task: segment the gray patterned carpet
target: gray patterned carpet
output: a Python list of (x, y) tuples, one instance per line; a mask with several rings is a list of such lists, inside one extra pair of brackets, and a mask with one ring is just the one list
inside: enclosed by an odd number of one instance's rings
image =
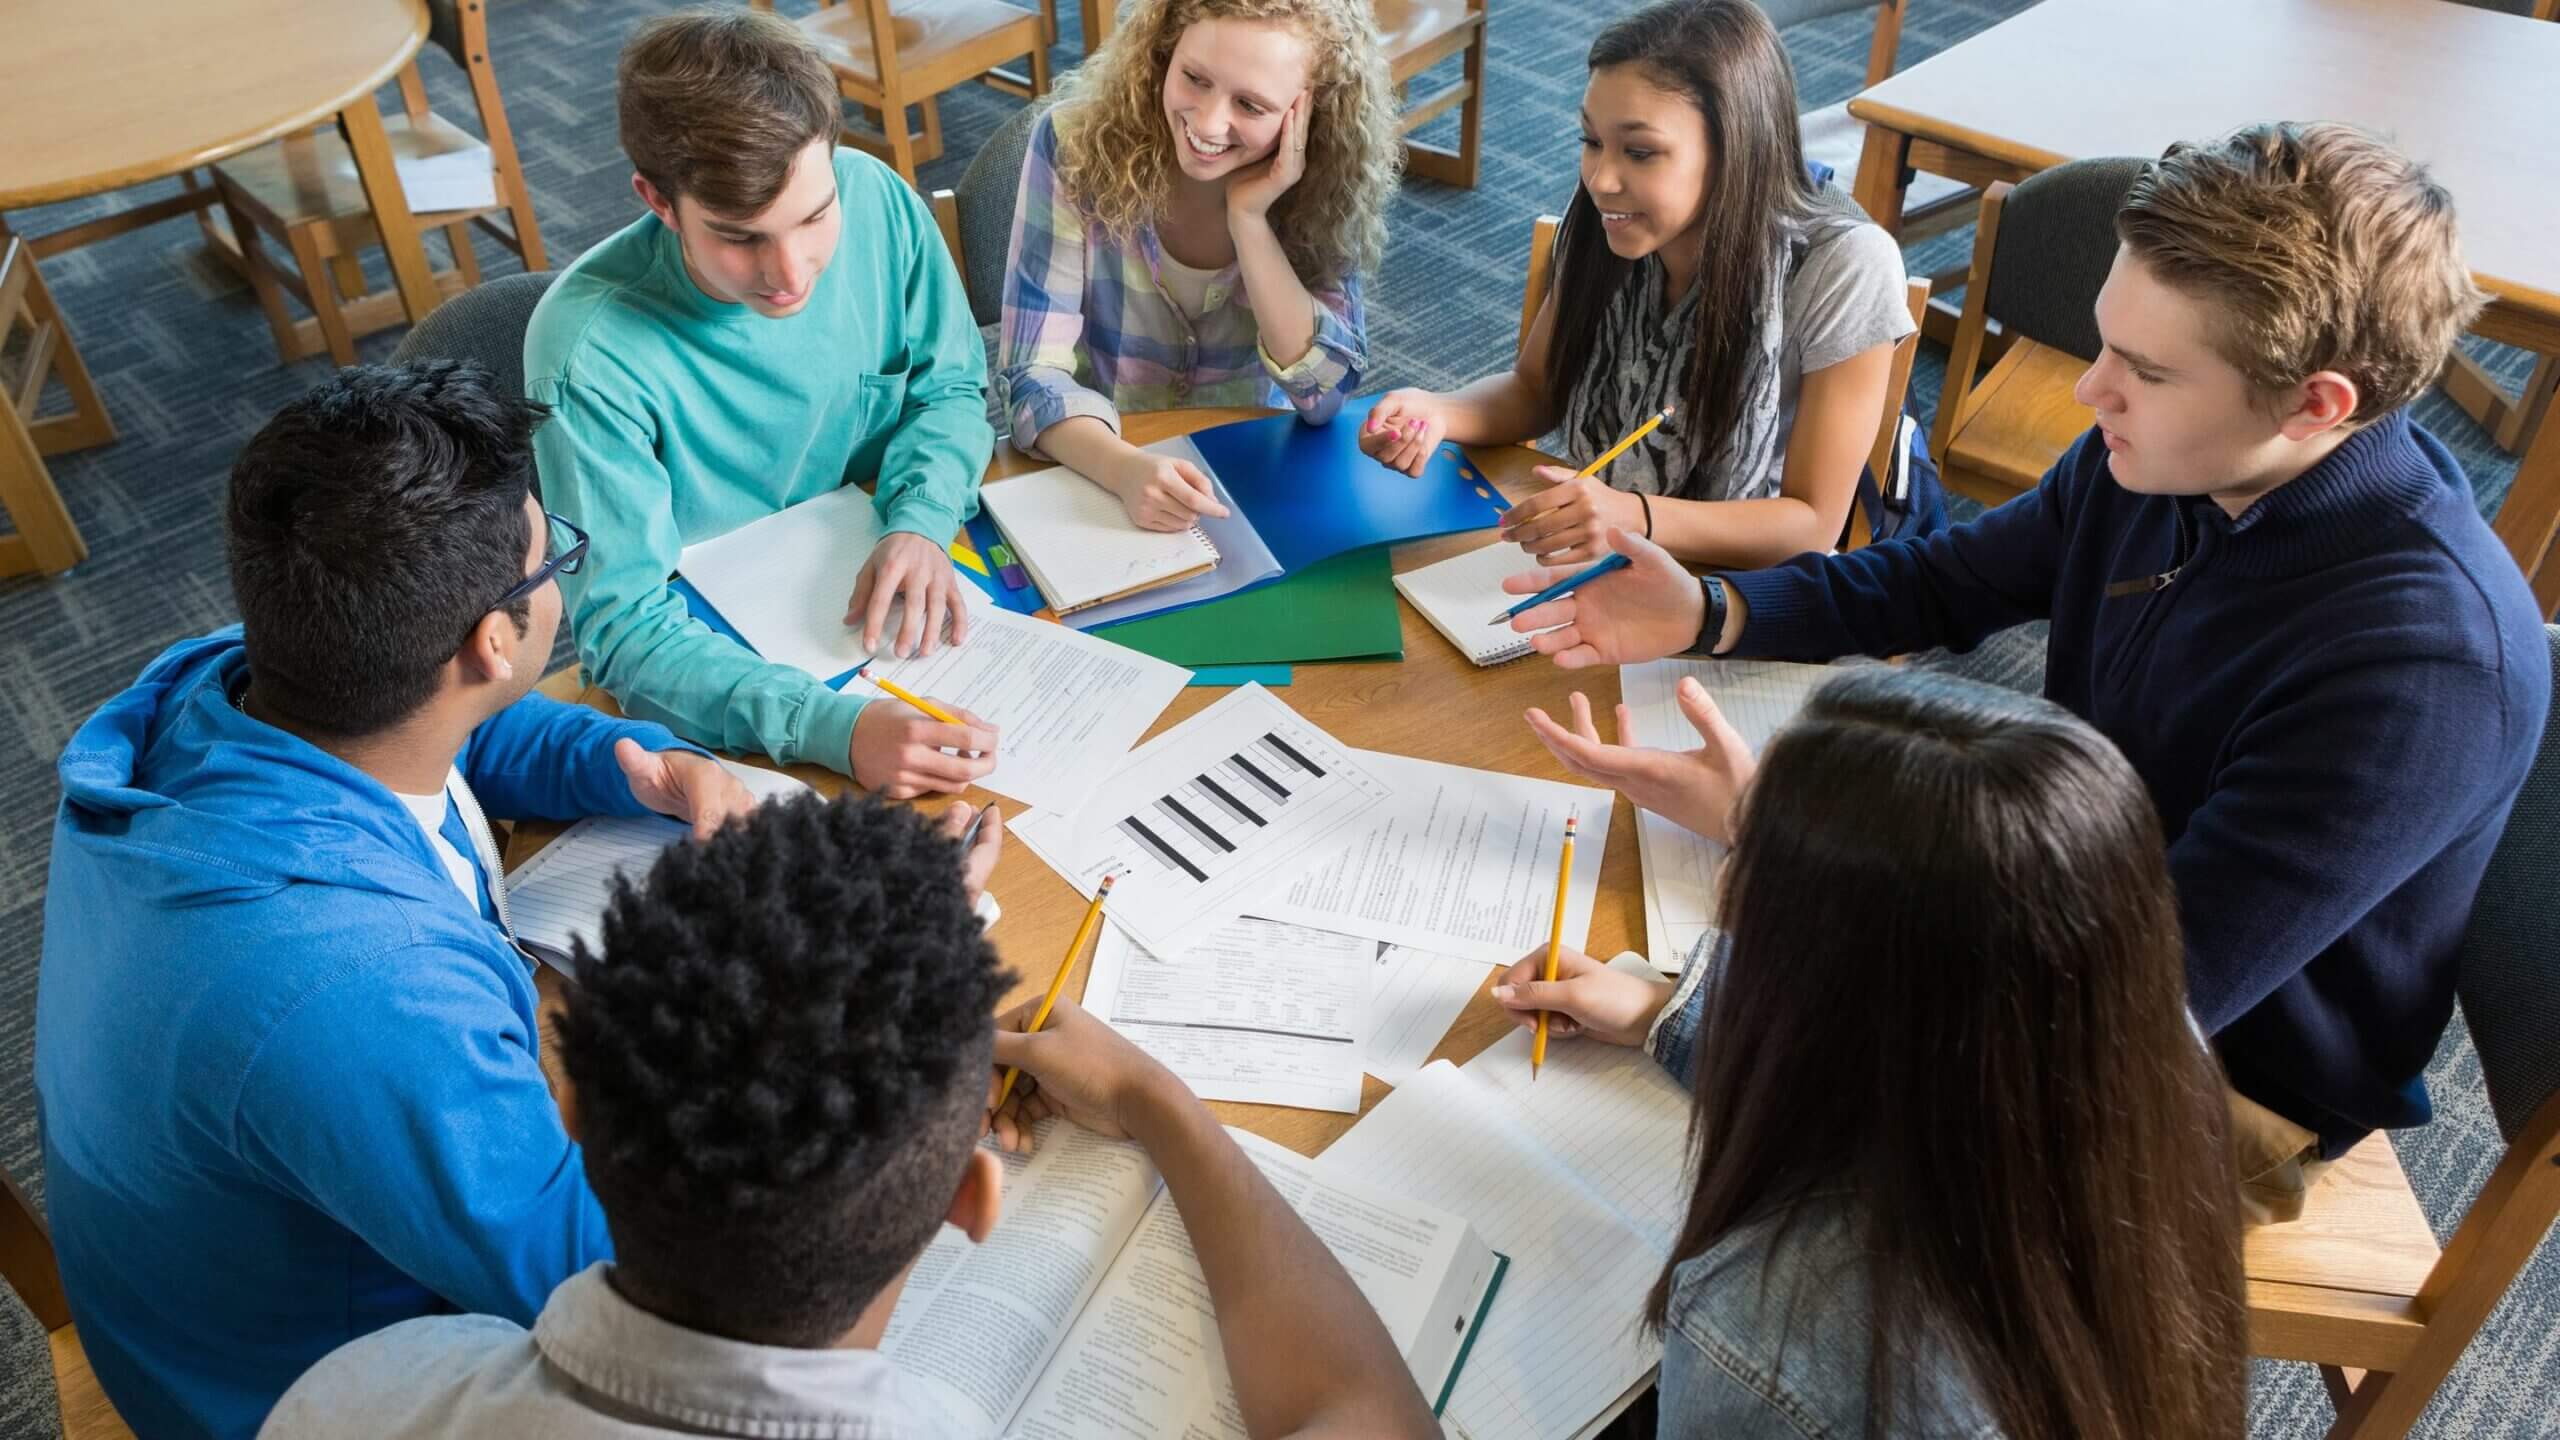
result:
[[(76, 724), (168, 643), (233, 619), (221, 552), (218, 499), (232, 452), (277, 405), (322, 377), (325, 360), (279, 369), (258, 311), (243, 288), (199, 255), (193, 226), (181, 220), (49, 261), (45, 267), (124, 436), (116, 446), (55, 461), (54, 472), (95, 558), (65, 580), (0, 582), (0, 1161), (41, 1194), (30, 1080), (34, 991), (55, 755)], [(1633, 0), (1494, 0), (1484, 183), (1471, 193), (1409, 182), (1392, 215), (1393, 247), (1371, 295), (1377, 384), (1452, 385), (1501, 363), (1512, 341), (1529, 217), (1561, 206), (1573, 183), (1581, 52), (1594, 31)], [(491, 17), (497, 66), (556, 265), (637, 214), (614, 137), (610, 84), (617, 43), (637, 19), (669, 8), (658, 0), (498, 0)], [(2441, 1393), (2419, 1434), (2496, 1440), (2552, 1435), (2560, 1403), (2560, 1252), (2547, 1245)], [(2398, 1137), (2399, 1150), (2440, 1235), (2449, 1234), (2500, 1149), (2471, 1045), (2457, 1024), (2432, 1070), (2440, 1117), (2430, 1128)], [(0, 1436), (53, 1434), (53, 1397), (31, 1322), (13, 1300), (0, 1301)], [(1853, 94), (1863, 67), (1868, 18), (1853, 14), (1788, 33), (1807, 108)], [(2259, 1368), (2251, 1432), (2269, 1437), (2318, 1436), (2328, 1424), (2328, 1404), (2307, 1367), (2268, 1364)], [(1910, 64), (2023, 8), (2019, 0), (1920, 0), (1903, 34), (1902, 63)], [(927, 186), (955, 184), (974, 147), (1017, 102), (975, 89), (945, 99), (949, 154), (926, 170)], [(2421, 411), (2464, 459), (2487, 511), (2503, 496), (2513, 465), (2440, 395)], [(2032, 687), (2041, 658), (2004, 646), (1958, 663)], [(21, 233), (48, 232), (106, 208), (90, 202), (9, 216)], [(439, 104), (470, 121), (467, 97), (439, 55), (425, 67)], [(1932, 411), (1944, 357), (1926, 348), (1913, 387), (1921, 414)], [(1970, 239), (1959, 233), (1913, 251), (1914, 270), (1962, 258)], [(1077, 59), (1076, 0), (1065, 0), (1058, 66)], [(2521, 358), (2500, 351), (2490, 361), (2513, 381)], [(501, 272), (514, 262), (484, 243), (481, 260)], [(366, 358), (386, 357), (397, 334), (366, 343)], [(164, 192), (163, 185), (115, 199), (118, 205)]]

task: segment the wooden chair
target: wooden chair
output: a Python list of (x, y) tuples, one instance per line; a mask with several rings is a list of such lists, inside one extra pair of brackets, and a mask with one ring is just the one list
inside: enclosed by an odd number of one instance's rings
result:
[(2494, 531), (2518, 563), (2547, 619), (2560, 616), (2560, 407), (2540, 423), (2529, 449), (2520, 459), (2509, 491), (2495, 517)]
[[(1908, 385), (1920, 336), (1916, 329), (1894, 348), (1889, 374), (1888, 396), (1870, 452), (1869, 474), (1880, 477), (1888, 473), (1908, 394)], [(1534, 221), (1520, 318), (1515, 347), (1524, 351), (1535, 318), (1552, 287), (1553, 255), (1562, 217), (1542, 214)], [(1840, 548), (1858, 548), (1873, 539), (1864, 509), (1853, 503)], [(1906, 303), (1916, 328), (1926, 315), (1932, 286), (1925, 277), (1906, 281)]]
[[(2319, 1364), (2337, 1412), (2330, 1440), (2380, 1440), (2405, 1434), (2560, 1214), (2560, 915), (2548, 902), (2548, 879), (2560, 866), (2560, 723), (2552, 723), (2493, 856), (2461, 944), (2456, 985), (2507, 1150), (2441, 1254), (2385, 1134), (2369, 1136), (2314, 1185), (2300, 1221), (2251, 1230), (2245, 1246), (2254, 1353)], [(2560, 676), (2560, 626), (2546, 630), (2556, 676)]]
[[(217, 243), (214, 250), (241, 270), (269, 320), (281, 362), (288, 364), (324, 349), (339, 366), (355, 364), (354, 339), (407, 321), (396, 292), (367, 295), (359, 255), (380, 242), (351, 149), (336, 128), (325, 128), (260, 147), (214, 166), (215, 182), (237, 249)], [(433, 112), (415, 60), (397, 75), (405, 114), (386, 119), (385, 128), (394, 156), (405, 164), (426, 160), (492, 175), (494, 199), (486, 204), (417, 213), (419, 227), (444, 229), (455, 266), (433, 277), (447, 297), (480, 283), (469, 231), (476, 225), (515, 253), (528, 271), (546, 268), (546, 255), (489, 54), (484, 0), (427, 0), (431, 38), (467, 75), (485, 139), (477, 139)], [(269, 261), (260, 234), (286, 247), (294, 262), (288, 274)], [(297, 323), (283, 304), (287, 293), (304, 303), (312, 318)]]
[(1454, 151), (1406, 139), (1407, 173), (1461, 188), (1474, 188), (1479, 180), (1481, 156), (1481, 130), (1487, 53), (1485, 0), (1374, 0), (1374, 13), (1399, 96), (1422, 73), (1450, 56), (1463, 54), (1461, 79), (1418, 101), (1400, 104), (1400, 127), (1406, 135), (1456, 106), (1460, 107), (1459, 142)]
[(7, 1192), (0, 1200), (0, 1273), (47, 1334), (65, 1440), (132, 1440), (132, 1434), (100, 1387), (74, 1329), (46, 1224), (11, 1177), (0, 1172), (0, 1184)]
[[(2093, 423), (2093, 414), (2071, 394), (2079, 377), (2101, 349), (2092, 308), (2117, 249), (2112, 218), (2144, 161), (2112, 158), (2074, 161), (2016, 183), (1989, 186), (1981, 203), (1963, 310), (1955, 332), (1930, 444), (1950, 488), (1994, 506), (2035, 485), (2055, 460)], [(1990, 323), (1999, 323), (2001, 350), (1988, 373), (1974, 379), (1990, 345)]]
[[(1054, 17), (998, 0), (821, 0), (821, 8), (796, 20), (836, 73), (841, 96), (880, 118), (880, 135), (847, 129), (845, 141), (886, 159), (913, 186), (919, 165), (941, 158), (943, 143), (936, 96), (978, 79), (1024, 97), (1045, 96), (1049, 87), (1047, 40), (1055, 34)], [(1017, 77), (997, 67), (1027, 56), (1028, 77)], [(909, 105), (921, 108), (922, 131), (910, 132), (905, 116)], [(754, 8), (771, 10), (771, 0), (749, 0)]]
[[(95, 389), (23, 241), (0, 231), (0, 356), (12, 349), (12, 337), (22, 327), (26, 330), (22, 374), (14, 381), (0, 375), (0, 503), (16, 533), (0, 536), (0, 576), (67, 571), (86, 559), (87, 550), (44, 463), (47, 437), (67, 437), (50, 449), (63, 449), (114, 437)], [(72, 397), (74, 409), (69, 415), (40, 421), (36, 411), (50, 378), (59, 378)]]
[[(1782, 30), (1839, 14), (1873, 8), (1877, 11), (1862, 88), (1874, 87), (1895, 73), (1899, 38), (1911, 0), (1761, 0), (1774, 28)], [(1863, 147), (1865, 124), (1849, 114), (1846, 100), (1805, 112), (1798, 118), (1805, 157), (1830, 168), (1845, 191), (1854, 181)], [(1916, 175), (1906, 193), (1898, 238), (1907, 243), (1959, 226), (1969, 217), (1975, 192), (1961, 180), (1925, 173)], [(1951, 274), (1931, 278), (1941, 285), (1957, 277)]]

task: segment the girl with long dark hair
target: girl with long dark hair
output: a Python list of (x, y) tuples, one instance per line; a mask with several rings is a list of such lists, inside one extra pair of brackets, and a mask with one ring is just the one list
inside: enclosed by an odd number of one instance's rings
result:
[(1587, 462), (1666, 406), (1675, 415), (1597, 477), (1577, 481), (1567, 466), (1540, 467), (1551, 486), (1512, 508), (1502, 534), (1551, 566), (1598, 558), (1606, 525), (1648, 535), (1683, 559), (1738, 566), (1766, 565), (1837, 542), (1886, 403), (1892, 345), (1912, 330), (1899, 249), (1839, 191), (1815, 187), (1803, 161), (1792, 69), (1770, 21), (1750, 0), (1664, 0), (1609, 26), (1592, 44), (1582, 114), (1580, 182), (1564, 215), (1551, 287), (1511, 368), (1448, 394), (1399, 389), (1380, 399), (1362, 436), (1364, 450), (1415, 476), (1441, 441), (1505, 445), (1561, 431), (1564, 453)]
[(2187, 1019), (2177, 907), (2150, 798), (2120, 752), (2053, 703), (1936, 674), (1875, 666), (1827, 683), (1754, 763), (1700, 689), (1683, 693), (1710, 743), (1684, 761), (1720, 772), (1702, 791), (1733, 797), (1717, 952), (1694, 957), (1678, 990), (1568, 953), (1558, 983), (1533, 983), (1542, 954), (1517, 966), (1494, 991), (1524, 1025), (1549, 1008), (1559, 1033), (1646, 1046), (1694, 1091), (1692, 1199), (1647, 1314), (1664, 1339), (1659, 1434), (1669, 1437), (2001, 1435), (2014, 1440), (2141, 1440), (2239, 1434), (2245, 1417), (2246, 1349), (2238, 1216), (2220, 1071)]

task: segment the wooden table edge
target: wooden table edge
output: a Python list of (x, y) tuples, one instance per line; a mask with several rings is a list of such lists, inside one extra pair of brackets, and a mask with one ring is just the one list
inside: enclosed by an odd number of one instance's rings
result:
[(231, 139), (73, 180), (0, 193), (0, 211), (17, 210), (78, 199), (168, 177), (230, 157), (338, 114), (360, 97), (369, 95), (391, 80), (423, 46), (430, 28), (424, 0), (403, 0), (412, 20), (408, 39), (364, 82), (327, 101)]

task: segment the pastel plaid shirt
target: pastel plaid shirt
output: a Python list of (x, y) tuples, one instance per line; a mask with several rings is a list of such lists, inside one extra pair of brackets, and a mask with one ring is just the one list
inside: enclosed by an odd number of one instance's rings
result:
[(1191, 406), (1290, 406), (1311, 424), (1333, 417), (1366, 368), (1364, 312), (1356, 276), (1310, 291), (1317, 302), (1315, 342), (1296, 362), (1282, 367), (1263, 348), (1237, 265), (1231, 264), (1210, 279), (1200, 316), (1186, 316), (1164, 287), (1160, 241), (1151, 223), (1124, 239), (1087, 220), (1059, 190), (1056, 172), (1057, 139), (1050, 116), (1041, 118), (1031, 139), (1017, 200), (1002, 308), (1002, 349), (997, 384), (1016, 448), (1037, 455), (1032, 442), (1049, 427), (1073, 416), (1093, 416), (1119, 430), (1119, 413)]

